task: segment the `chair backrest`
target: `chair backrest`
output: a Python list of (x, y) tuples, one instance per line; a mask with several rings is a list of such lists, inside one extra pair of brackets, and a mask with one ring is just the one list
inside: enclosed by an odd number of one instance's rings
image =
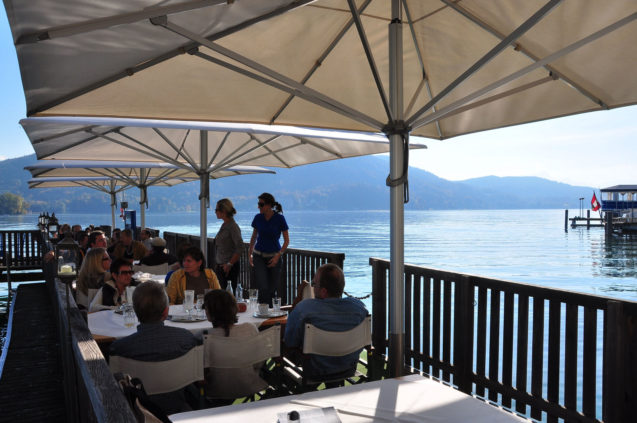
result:
[(339, 332), (322, 330), (310, 324), (306, 324), (305, 328), (303, 346), (303, 353), (308, 354), (315, 354), (327, 356), (343, 356), (355, 352), (368, 345), (371, 345), (371, 316), (367, 316), (359, 325), (350, 330)]
[(187, 353), (175, 359), (157, 362), (150, 362), (142, 361), (116, 356), (110, 356), (109, 367), (113, 373), (121, 372), (126, 373), (141, 380), (147, 393), (151, 395), (165, 393), (175, 391), (186, 386), (191, 383), (204, 379), (203, 355), (204, 349), (203, 344), (193, 348)]
[(304, 280), (297, 286), (297, 294), (293, 301), (292, 305), (295, 306), (302, 300), (310, 298), (314, 298), (314, 291), (311, 286), (310, 282)]
[(98, 293), (99, 289), (93, 289), (89, 288), (88, 291), (88, 305), (90, 305), (97, 293)]
[(237, 338), (214, 335), (204, 334), (204, 345), (205, 349), (204, 360), (204, 367), (223, 368), (244, 368), (263, 361), (269, 358), (280, 356), (280, 326), (276, 325), (260, 332), (254, 336)]
[(163, 264), (151, 266), (147, 265), (133, 265), (133, 272), (139, 272), (148, 273), (152, 275), (166, 275), (169, 269), (168, 262)]

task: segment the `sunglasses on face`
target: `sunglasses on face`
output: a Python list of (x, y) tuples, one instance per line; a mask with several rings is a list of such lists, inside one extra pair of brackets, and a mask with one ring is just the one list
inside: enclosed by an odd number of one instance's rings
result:
[(258, 202), (258, 207), (260, 208), (264, 206), (266, 204), (263, 202)]
[(123, 275), (133, 275), (134, 272), (131, 270), (127, 270), (129, 271), (122, 271), (118, 272), (118, 274)]

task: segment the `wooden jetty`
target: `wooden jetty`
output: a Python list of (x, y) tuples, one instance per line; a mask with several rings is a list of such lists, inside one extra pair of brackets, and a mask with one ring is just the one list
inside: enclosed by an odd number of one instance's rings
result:
[(574, 228), (581, 227), (585, 227), (588, 229), (592, 227), (604, 227), (604, 222), (603, 218), (599, 217), (590, 217), (590, 210), (587, 210), (587, 214), (586, 217), (577, 216), (569, 218), (568, 208), (565, 212), (564, 228), (566, 233), (568, 231), (568, 227)]

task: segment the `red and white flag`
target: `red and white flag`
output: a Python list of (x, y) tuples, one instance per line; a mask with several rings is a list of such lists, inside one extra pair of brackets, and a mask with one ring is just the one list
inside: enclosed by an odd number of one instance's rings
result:
[(595, 211), (599, 210), (601, 207), (601, 206), (596, 197), (595, 193), (593, 193), (593, 198), (592, 196), (591, 202), (592, 210)]

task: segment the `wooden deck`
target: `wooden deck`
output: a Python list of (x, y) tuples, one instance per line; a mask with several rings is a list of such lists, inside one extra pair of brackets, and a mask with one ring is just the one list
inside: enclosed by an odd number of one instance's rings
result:
[(16, 422), (66, 422), (62, 367), (57, 329), (50, 296), (44, 283), (21, 284), (16, 294), (11, 325), (8, 329), (9, 344), (0, 379), (0, 420)]

